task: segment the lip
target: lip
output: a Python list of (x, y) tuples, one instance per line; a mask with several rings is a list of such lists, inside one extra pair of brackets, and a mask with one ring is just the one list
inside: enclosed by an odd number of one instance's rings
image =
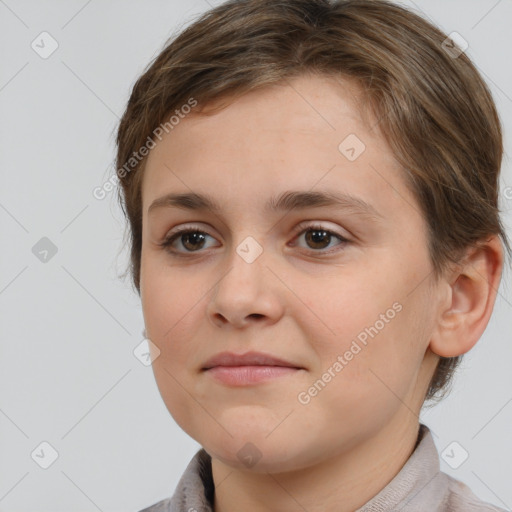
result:
[(272, 355), (264, 353), (251, 351), (243, 354), (237, 354), (230, 352), (223, 352), (218, 354), (207, 360), (202, 369), (203, 371), (224, 384), (231, 386), (243, 386), (260, 383), (278, 378), (295, 374), (304, 368), (294, 363)]
[(291, 367), (276, 366), (256, 365), (254, 366), (248, 365), (242, 366), (216, 366), (204, 371), (223, 384), (231, 386), (244, 386), (256, 384), (282, 377), (294, 375), (302, 369)]
[(272, 355), (260, 352), (251, 351), (243, 354), (238, 354), (230, 352), (222, 352), (217, 354), (206, 361), (201, 370), (209, 370), (216, 367), (233, 367), (254, 366), (277, 367), (282, 367), (296, 369), (304, 369), (295, 363), (294, 363)]

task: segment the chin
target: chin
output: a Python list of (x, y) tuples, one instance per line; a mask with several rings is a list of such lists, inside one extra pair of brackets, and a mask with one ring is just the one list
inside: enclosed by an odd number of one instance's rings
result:
[[(278, 473), (296, 470), (311, 465), (311, 461), (308, 454), (308, 448), (297, 443), (297, 436), (284, 433), (280, 436), (275, 432), (268, 436), (268, 429), (258, 435), (241, 434), (231, 437), (226, 433), (219, 438), (214, 439), (210, 438), (206, 439), (203, 431), (202, 439), (198, 441), (205, 450), (214, 458), (219, 460), (224, 464), (236, 470), (258, 473)], [(313, 449), (313, 454), (317, 450)]]
[(216, 421), (209, 417), (199, 421), (197, 417), (186, 414), (184, 418), (173, 416), (182, 429), (199, 444), (214, 458), (234, 469), (259, 473), (279, 473), (303, 468), (315, 463), (319, 453), (318, 434), (315, 429), (307, 428), (303, 433), (300, 425), (284, 419), (282, 413), (265, 407), (243, 405), (217, 410)]
[(286, 471), (296, 467), (290, 458), (291, 454), (281, 449), (277, 450), (273, 447), (268, 446), (268, 443), (255, 443), (251, 441), (239, 444), (233, 441), (230, 446), (225, 444), (221, 446), (212, 445), (211, 449), (207, 444), (203, 447), (212, 457), (219, 460), (224, 464), (236, 470), (258, 473), (276, 473)]

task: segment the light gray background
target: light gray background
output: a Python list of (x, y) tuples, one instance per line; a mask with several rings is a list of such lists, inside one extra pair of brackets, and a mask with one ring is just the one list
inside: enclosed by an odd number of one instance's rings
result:
[[(217, 2), (166, 0), (137, 1), (0, 1), (0, 165), (2, 177), (0, 195), (1, 248), (0, 301), (1, 314), (0, 405), (0, 510), (4, 512), (136, 511), (172, 494), (180, 475), (199, 446), (177, 427), (161, 400), (150, 366), (144, 366), (132, 353), (142, 340), (143, 321), (138, 298), (118, 276), (125, 268), (127, 253), (121, 251), (124, 223), (113, 192), (101, 202), (91, 194), (114, 171), (114, 132), (133, 84), (148, 62), (160, 51), (167, 38)], [(469, 485), (480, 498), (508, 509), (512, 506), (512, 442), (510, 437), (512, 420), (512, 346), (510, 333), (512, 302), (507, 272), (489, 327), (477, 346), (466, 357), (451, 395), (440, 405), (424, 412), (421, 419), (432, 428), (440, 454), (453, 441), (460, 443), (447, 453), (458, 460), (466, 449), (470, 457), (455, 470), (442, 460), (442, 469)], [(403, 3), (426, 14), (447, 32), (457, 31), (470, 43), (467, 52), (489, 82), (504, 123), (506, 152), (512, 152), (511, 2), (491, 0), (416, 0)], [(30, 45), (45, 30), (58, 42), (58, 49), (45, 60)], [(43, 237), (49, 238), (59, 251), (45, 263), (34, 256), (31, 248)], [(39, 467), (52, 453), (40, 443), (47, 441), (59, 454), (48, 470)], [(505, 157), (503, 187), (512, 186), (511, 164)], [(501, 195), (503, 210), (512, 208), (512, 187)], [(510, 234), (511, 218), (509, 212), (504, 216)]]

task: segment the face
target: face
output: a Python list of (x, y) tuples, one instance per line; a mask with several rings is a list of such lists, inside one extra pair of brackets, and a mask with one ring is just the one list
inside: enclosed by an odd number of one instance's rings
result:
[[(248, 451), (261, 458), (253, 471), (283, 471), (307, 466), (348, 450), (411, 416), (410, 408), (421, 404), (428, 382), (425, 356), (433, 326), (433, 288), (428, 285), (432, 269), (428, 255), (426, 226), (418, 205), (406, 187), (401, 171), (381, 136), (361, 119), (357, 104), (358, 90), (353, 84), (310, 75), (247, 94), (213, 116), (188, 115), (150, 151), (143, 181), (143, 238), (141, 264), (141, 298), (147, 335), (153, 344), (153, 370), (163, 400), (175, 421), (213, 456), (235, 467), (244, 467), (241, 455)], [(234, 375), (227, 369), (204, 370), (207, 359), (223, 351), (241, 354), (254, 350), (288, 361), (295, 369), (280, 370), (265, 379), (232, 381), (220, 379), (219, 374)], [(170, 194), (207, 195), (219, 208), (213, 211), (192, 200), (161, 199)], [(320, 194), (338, 195), (339, 202), (319, 201)]]

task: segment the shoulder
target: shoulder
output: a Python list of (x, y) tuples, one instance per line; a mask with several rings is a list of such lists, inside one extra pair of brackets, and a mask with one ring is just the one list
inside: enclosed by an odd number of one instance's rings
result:
[(172, 496), (170, 496), (138, 512), (212, 512), (214, 487), (211, 466), (211, 456), (202, 448), (195, 453), (190, 461), (179, 481)]
[(457, 512), (506, 512), (506, 510), (481, 500), (475, 495), (467, 485), (460, 481), (443, 472), (441, 474), (448, 484), (448, 491), (445, 504), (446, 510)]

